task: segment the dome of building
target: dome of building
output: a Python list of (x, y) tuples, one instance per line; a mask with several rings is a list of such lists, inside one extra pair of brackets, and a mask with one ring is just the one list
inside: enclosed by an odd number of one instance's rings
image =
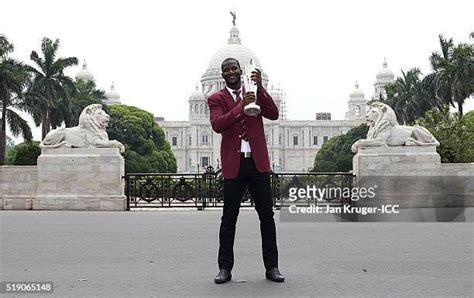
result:
[(92, 81), (93, 81), (94, 77), (87, 69), (87, 66), (86, 61), (84, 58), (83, 68), (77, 73), (75, 77), (77, 80)]
[(253, 51), (241, 44), (240, 34), (238, 28), (234, 25), (229, 32), (230, 34), (227, 45), (215, 52), (211, 59), (207, 70), (203, 75), (201, 79), (204, 94), (209, 95), (224, 87), (225, 83), (221, 75), (221, 63), (227, 58), (234, 58), (238, 60), (243, 71), (248, 73), (252, 71), (253, 69), (258, 68), (262, 71), (262, 81), (264, 86), (267, 87), (268, 81), (268, 76), (263, 70), (260, 61)]
[(394, 80), (394, 76), (395, 77), (393, 73), (389, 68), (388, 70), (386, 59), (384, 59), (383, 67), (376, 75), (377, 82), (378, 81), (390, 81)]
[(199, 92), (199, 88), (197, 85), (196, 88), (194, 92), (190, 95), (189, 99), (190, 101), (199, 100), (205, 100), (205, 95), (200, 90)]
[(217, 70), (220, 74), (221, 68), (221, 63), (227, 58), (234, 58), (238, 60), (240, 64), (242, 69), (247, 68), (248, 72), (256, 68), (262, 69), (260, 62), (256, 56), (251, 50), (244, 46), (240, 44), (228, 44), (228, 45), (218, 50), (213, 56), (210, 61), (208, 69), (211, 70)]
[(110, 102), (119, 101), (120, 97), (119, 93), (116, 91), (115, 90), (114, 82), (113, 81), (110, 90), (105, 93), (105, 95), (106, 99)]
[(362, 90), (360, 88), (359, 90), (359, 85), (357, 81), (356, 81), (355, 85), (355, 89), (350, 93), (350, 98), (351, 100), (360, 99), (364, 99), (364, 95), (365, 96)]
[(217, 69), (220, 73), (221, 69), (221, 63), (227, 58), (234, 58), (238, 60), (242, 68), (251, 68), (249, 71), (253, 70), (253, 68), (257, 68), (261, 69), (261, 65), (256, 55), (249, 49), (241, 44), (241, 41), (238, 28), (235, 26), (230, 29), (230, 36), (228, 40), (228, 44), (224, 47), (218, 50), (212, 57), (210, 61), (208, 69)]

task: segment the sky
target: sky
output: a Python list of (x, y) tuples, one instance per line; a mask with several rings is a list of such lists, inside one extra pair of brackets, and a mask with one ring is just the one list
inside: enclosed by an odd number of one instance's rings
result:
[[(81, 64), (66, 71), (72, 77), (80, 70), (84, 57), (99, 89), (109, 90), (112, 80), (123, 104), (137, 106), (168, 120), (188, 120), (188, 99), (206, 70), (213, 53), (226, 45), (232, 23), (231, 10), (235, 10), (242, 43), (256, 54), (271, 82), (282, 87), (286, 91), (287, 118), (293, 120), (314, 120), (316, 112), (331, 112), (334, 119), (343, 119), (347, 106), (347, 102), (357, 80), (367, 100), (373, 95), (375, 75), (381, 69), (384, 58), (396, 76), (413, 67), (418, 67), (424, 75), (431, 71), (428, 58), (432, 52), (439, 50), (438, 34), (454, 38), (455, 43), (470, 42), (469, 33), (474, 31), (474, 1), (340, 1), (268, 1), (230, 1), (216, 0), (186, 1), (182, 0), (166, 1), (62, 1), (44, 0), (40, 1), (6, 0), (1, 5), (0, 31), (16, 46), (12, 57), (31, 64), (29, 57), (32, 50), (40, 51), (41, 38), (60, 39), (59, 57), (76, 56)], [(465, 106), (465, 112), (474, 108), (473, 98)], [(40, 139), (40, 129), (34, 129), (34, 139)]]

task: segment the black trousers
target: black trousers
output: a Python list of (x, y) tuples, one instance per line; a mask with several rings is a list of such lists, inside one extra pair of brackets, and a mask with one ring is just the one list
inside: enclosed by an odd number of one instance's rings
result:
[(253, 158), (241, 158), (239, 173), (237, 179), (224, 179), (224, 205), (219, 234), (219, 241), (220, 245), (219, 249), (218, 260), (219, 269), (225, 269), (232, 270), (234, 262), (234, 254), (233, 250), (236, 227), (236, 223), (243, 195), (247, 187), (253, 199), (259, 218), (262, 243), (262, 249), (264, 265), (267, 270), (278, 266), (278, 253), (276, 239), (276, 230), (273, 215), (270, 179), (269, 172), (258, 172), (255, 165)]

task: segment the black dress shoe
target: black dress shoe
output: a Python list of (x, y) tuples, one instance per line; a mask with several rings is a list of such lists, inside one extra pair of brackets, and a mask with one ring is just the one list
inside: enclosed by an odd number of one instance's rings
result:
[(285, 278), (279, 271), (278, 268), (275, 267), (267, 271), (266, 272), (266, 278), (274, 282), (284, 282)]
[(220, 284), (225, 283), (231, 280), (232, 276), (230, 271), (226, 269), (221, 269), (218, 274), (215, 278), (214, 280), (216, 284)]

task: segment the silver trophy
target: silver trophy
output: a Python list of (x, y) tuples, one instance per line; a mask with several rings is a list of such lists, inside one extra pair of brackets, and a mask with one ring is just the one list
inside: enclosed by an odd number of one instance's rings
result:
[[(252, 71), (248, 72), (246, 67), (244, 67), (243, 81), (246, 93), (250, 91), (255, 93), (255, 102), (253, 102), (245, 106), (244, 111), (245, 114), (249, 116), (256, 116), (260, 114), (261, 110), (260, 106), (256, 104), (257, 100), (257, 87), (255, 83), (251, 79), (251, 72)], [(253, 69), (252, 64), (252, 59), (251, 59), (249, 65), (250, 63), (250, 69)]]

